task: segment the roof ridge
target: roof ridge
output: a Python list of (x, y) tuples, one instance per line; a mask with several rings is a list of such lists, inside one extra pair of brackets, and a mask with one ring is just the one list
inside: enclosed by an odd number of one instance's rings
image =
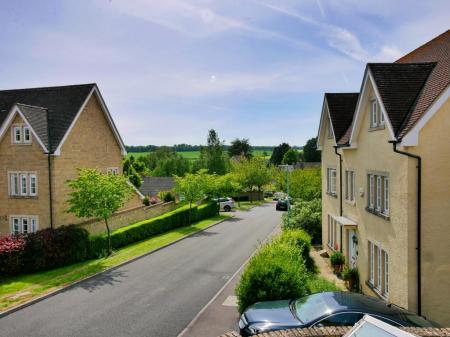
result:
[(402, 63), (388, 62), (370, 62), (366, 64), (368, 65), (387, 65), (398, 66), (417, 65), (434, 65), (438, 63), (439, 62), (433, 61), (429, 61), (431, 62), (406, 62)]
[(450, 35), (450, 28), (439, 35), (428, 41), (416, 48), (404, 55), (395, 61), (394, 63), (398, 63), (407, 58), (413, 54), (418, 52), (425, 48), (427, 48), (430, 44), (434, 43), (438, 40), (442, 39), (443, 38), (448, 34)]
[(14, 89), (8, 89), (0, 90), (0, 92), (16, 91), (35, 90), (57, 89), (61, 88), (78, 87), (91, 86), (98, 85), (95, 83), (83, 83), (81, 84), (74, 84), (55, 86), (37, 87), (33, 87)]

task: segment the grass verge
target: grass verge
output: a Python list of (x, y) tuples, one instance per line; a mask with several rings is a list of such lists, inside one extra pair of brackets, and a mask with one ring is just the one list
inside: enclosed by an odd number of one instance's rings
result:
[(252, 201), (254, 202), (246, 201), (241, 201), (239, 207), (239, 203), (237, 201), (235, 202), (236, 208), (237, 210), (241, 210), (245, 211), (257, 206), (259, 206), (267, 202), (265, 201)]
[(205, 229), (216, 223), (229, 217), (229, 215), (220, 215), (198, 222), (190, 226), (181, 227), (122, 248), (116, 251), (110, 257), (86, 261), (76, 264), (52, 270), (30, 274), (11, 277), (0, 277), (0, 311), (4, 311), (12, 307), (28, 301), (34, 298), (56, 290), (92, 275), (113, 267), (149, 252), (162, 247), (186, 236)]

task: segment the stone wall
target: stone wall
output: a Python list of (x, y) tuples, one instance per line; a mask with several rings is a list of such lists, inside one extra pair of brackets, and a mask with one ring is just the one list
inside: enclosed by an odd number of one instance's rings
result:
[[(133, 224), (140, 221), (153, 218), (175, 209), (176, 205), (173, 201), (168, 203), (160, 203), (155, 205), (145, 206), (141, 206), (117, 212), (109, 220), (109, 225), (112, 230), (116, 229)], [(106, 227), (103, 220), (91, 220), (78, 225), (88, 230), (92, 234), (99, 234), (106, 231)]]

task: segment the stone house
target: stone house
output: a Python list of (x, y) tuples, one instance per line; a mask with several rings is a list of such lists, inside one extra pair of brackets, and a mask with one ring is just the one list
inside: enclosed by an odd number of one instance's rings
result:
[[(77, 85), (0, 91), (0, 236), (12, 233), (28, 233), (44, 228), (79, 223), (83, 221), (66, 212), (67, 206), (66, 201), (70, 190), (66, 182), (77, 177), (77, 168), (96, 168), (101, 171), (122, 174), (122, 158), (126, 153), (124, 144), (96, 84)], [(136, 193), (127, 203), (123, 209), (136, 207), (142, 204), (140, 195)]]
[(318, 137), (318, 147), (322, 152), (322, 234), (323, 246), (331, 253), (336, 250), (344, 253), (348, 267), (357, 267), (360, 275), (360, 286), (364, 294), (373, 295), (423, 315), (444, 325), (450, 324), (450, 246), (448, 242), (450, 235), (450, 143), (450, 30), (392, 63), (367, 63), (360, 92), (351, 93), (325, 93)]

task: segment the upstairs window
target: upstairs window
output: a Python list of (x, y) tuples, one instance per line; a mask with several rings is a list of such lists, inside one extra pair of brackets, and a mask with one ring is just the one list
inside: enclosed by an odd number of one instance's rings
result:
[(336, 169), (332, 168), (328, 168), (327, 171), (327, 193), (332, 195), (336, 195)]
[(31, 135), (31, 131), (29, 127), (24, 125), (16, 125), (12, 127), (12, 142), (15, 144), (30, 144), (32, 140)]
[(328, 138), (333, 138), (333, 130), (332, 126), (331, 119), (328, 119)]
[(373, 213), (377, 214), (381, 214), (387, 216), (389, 215), (389, 207), (390, 203), (389, 196), (389, 177), (385, 174), (368, 174), (368, 199), (367, 210)]
[(36, 197), (38, 194), (38, 186), (37, 177), (36, 173), (32, 172), (9, 172), (9, 195), (15, 197)]
[(376, 128), (384, 126), (384, 116), (381, 110), (378, 102), (375, 98), (370, 101), (370, 127), (372, 128)]
[(355, 172), (351, 170), (346, 170), (345, 173), (345, 200), (349, 201), (350, 202), (354, 202), (355, 200)]

